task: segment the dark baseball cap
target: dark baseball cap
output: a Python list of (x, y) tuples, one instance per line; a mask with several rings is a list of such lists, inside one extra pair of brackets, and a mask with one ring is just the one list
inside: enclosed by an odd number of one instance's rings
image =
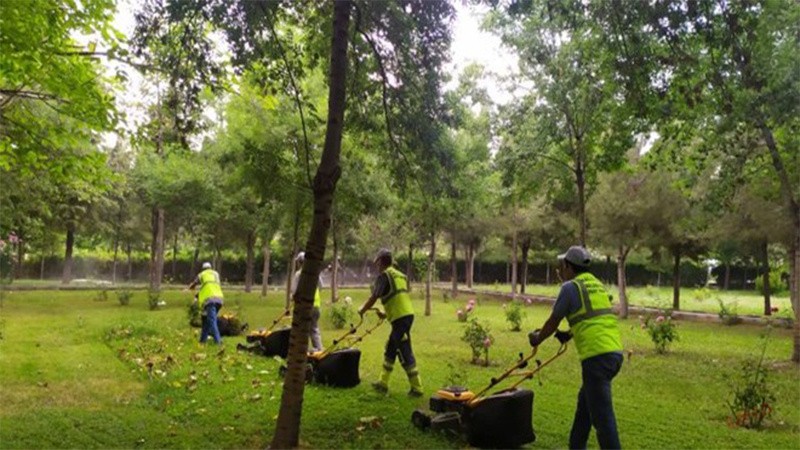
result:
[(588, 251), (584, 248), (580, 246), (571, 246), (565, 253), (558, 255), (558, 260), (565, 260), (571, 263), (576, 266), (581, 267), (588, 267), (591, 262), (591, 256)]

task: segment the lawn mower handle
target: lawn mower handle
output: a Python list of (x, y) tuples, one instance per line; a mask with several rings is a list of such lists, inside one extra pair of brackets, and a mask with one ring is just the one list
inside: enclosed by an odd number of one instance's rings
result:
[(268, 329), (267, 331), (270, 331), (274, 329), (276, 325), (282, 321), (287, 317), (291, 315), (291, 311), (289, 309), (285, 309), (283, 313), (277, 318), (273, 320), (272, 324)]
[[(350, 328), (342, 337), (333, 340), (333, 345), (336, 345), (345, 339), (349, 336), (355, 334), (359, 327), (363, 324), (364, 320), (364, 315), (360, 315), (359, 322), (354, 326), (351, 322)], [(386, 319), (382, 314), (378, 308), (371, 308), (364, 312), (374, 311), (379, 318), (378, 325), (369, 330), (367, 334), (379, 326)]]

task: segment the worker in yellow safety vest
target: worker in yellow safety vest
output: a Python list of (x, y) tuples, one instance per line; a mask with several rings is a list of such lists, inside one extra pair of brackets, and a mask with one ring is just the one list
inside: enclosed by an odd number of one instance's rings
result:
[[(321, 314), (321, 293), (320, 289), (323, 287), (321, 275), (317, 283), (317, 287), (315, 291), (312, 315), (311, 335), (310, 333), (311, 345), (310, 352), (318, 352), (323, 350), (322, 338), (319, 326), (319, 321)], [(294, 299), (302, 270), (302, 265), (305, 259), (305, 253), (301, 251), (295, 256), (295, 262), (298, 266), (297, 270), (292, 281), (292, 299)]]
[(217, 321), (218, 312), (223, 305), (223, 294), (220, 283), (220, 278), (218, 273), (212, 269), (212, 264), (206, 261), (202, 265), (202, 270), (188, 288), (193, 290), (198, 284), (200, 288), (197, 298), (202, 317), (202, 327), (200, 337), (200, 343), (205, 343), (210, 334), (218, 345), (222, 343)]
[(371, 296), (358, 312), (362, 316), (368, 310), (380, 299), (384, 308), (386, 318), (391, 324), (391, 331), (385, 348), (383, 370), (379, 381), (373, 383), (373, 388), (382, 393), (388, 393), (388, 384), (396, 359), (398, 358), (407, 375), (410, 385), (409, 397), (418, 397), (423, 395), (423, 390), (412, 347), (410, 333), (414, 318), (414, 313), (409, 293), (409, 288), (406, 276), (399, 270), (392, 266), (392, 255), (389, 250), (383, 249), (377, 253), (374, 263), (379, 274), (374, 282)]
[(623, 360), (621, 339), (616, 314), (611, 305), (611, 297), (601, 282), (589, 272), (591, 257), (587, 250), (579, 246), (572, 246), (563, 254), (559, 255), (559, 276), (564, 280), (550, 316), (541, 329), (530, 333), (528, 337), (531, 345), (535, 347), (555, 332), (562, 319), (567, 318), (582, 365), (582, 385), (579, 391), (576, 411), (569, 439), (569, 448), (574, 449), (586, 448), (591, 427), (595, 427), (598, 443), (602, 449), (620, 449), (620, 444), (611, 393), (611, 382), (621, 368)]

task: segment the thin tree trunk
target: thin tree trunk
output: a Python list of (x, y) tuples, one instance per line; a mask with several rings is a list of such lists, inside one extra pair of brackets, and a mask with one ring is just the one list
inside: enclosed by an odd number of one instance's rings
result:
[(793, 342), (793, 350), (791, 360), (796, 363), (800, 363), (800, 227), (795, 232), (794, 240), (790, 248), (789, 256), (790, 276), (790, 298), (794, 313)]
[(453, 233), (451, 245), (451, 297), (456, 298), (458, 293), (457, 254), (456, 255), (457, 246), (456, 242), (455, 233)]
[(247, 235), (246, 250), (247, 255), (246, 263), (245, 284), (244, 291), (250, 294), (254, 281), (254, 266), (255, 262), (254, 255), (254, 249), (256, 240), (255, 231), (251, 230)]
[(727, 291), (728, 289), (729, 291), (730, 281), (730, 274), (731, 270), (730, 263), (726, 261), (725, 267), (724, 280), (723, 289)]
[(348, 34), (351, 4), (349, 0), (341, 0), (333, 3), (333, 20), (329, 91), (328, 122), (323, 153), (314, 182), (314, 216), (306, 249), (306, 257), (298, 288), (298, 293), (293, 315), (287, 366), (275, 434), (270, 447), (276, 449), (294, 448), (298, 446), (306, 371), (307, 353), (314, 294), (322, 266), (330, 223), (332, 205), (336, 184), (341, 173), (339, 162), (344, 121)]
[(66, 285), (71, 281), (72, 277), (73, 253), (75, 234), (75, 229), (74, 225), (70, 224), (67, 226), (66, 243), (64, 265), (62, 275), (62, 284)]
[(44, 280), (45, 259), (45, 254), (42, 252), (41, 256), (40, 267), (40, 280)]
[(768, 246), (768, 242), (764, 241), (762, 244), (762, 262), (763, 272), (762, 277), (763, 285), (764, 307), (764, 315), (771, 315), (771, 297), (770, 272)]
[(579, 157), (583, 154), (579, 148), (577, 152), (579, 158), (575, 169), (576, 180), (576, 184), (578, 192), (578, 211), (580, 226), (580, 240), (581, 246), (586, 247), (587, 237), (587, 223), (585, 209), (585, 180), (582, 159)]
[(126, 245), (127, 267), (127, 281), (130, 282), (132, 281), (132, 246), (130, 242), (127, 242)]
[(223, 259), (221, 253), (221, 248), (215, 244), (214, 268), (219, 275), (220, 281), (223, 279)]
[(22, 271), (25, 251), (24, 249), (25, 243), (22, 233), (20, 233), (19, 238), (17, 245), (16, 265), (16, 269), (12, 276), (14, 279), (23, 277)]
[(516, 299), (517, 294), (518, 270), (518, 266), (517, 251), (518, 243), (517, 232), (515, 229), (512, 234), (512, 243), (511, 266), (511, 273), (512, 299)]
[(332, 242), (333, 246), (332, 251), (332, 257), (333, 259), (331, 267), (332, 267), (331, 282), (331, 302), (336, 303), (338, 299), (338, 272), (339, 268), (338, 255), (338, 241), (336, 237), (336, 233), (334, 231)]
[(680, 310), (680, 288), (681, 280), (680, 269), (681, 251), (679, 247), (676, 247), (673, 251), (674, 260), (673, 271), (673, 310), (677, 311)]
[(520, 281), (520, 293), (524, 294), (526, 290), (527, 281), (528, 277), (528, 256), (530, 248), (530, 239), (527, 239), (522, 242), (521, 249), (522, 275)]
[(119, 233), (115, 233), (114, 246), (113, 260), (112, 269), (112, 284), (115, 285), (117, 277), (118, 260), (119, 238)]
[(163, 276), (164, 256), (164, 225), (165, 213), (163, 208), (155, 208), (153, 212), (154, 213), (153, 222), (153, 239), (151, 251), (150, 286), (150, 291), (160, 291), (161, 284)]
[(629, 249), (625, 249), (625, 246), (620, 246), (617, 261), (617, 280), (619, 296), (619, 317), (624, 319), (628, 317), (629, 312), (629, 308), (626, 291), (627, 284), (625, 267), (626, 265), (626, 260)]
[(550, 263), (548, 262), (546, 262), (546, 284), (549, 285), (551, 281), (551, 274)]
[(178, 240), (178, 232), (177, 229), (173, 237), (172, 259), (171, 266), (171, 275), (173, 282), (177, 282), (177, 262)]
[(191, 263), (190, 271), (188, 275), (188, 280), (192, 280), (196, 277), (199, 256), (200, 250), (199, 245), (199, 241), (195, 247), (193, 254), (192, 265)]
[(270, 239), (264, 239), (263, 246), (263, 258), (262, 281), (262, 287), (261, 296), (266, 297), (268, 292), (270, 271), (270, 260), (271, 254), (270, 243)]
[(433, 281), (434, 273), (436, 270), (435, 264), (436, 248), (436, 240), (435, 233), (431, 233), (430, 240), (430, 251), (428, 259), (428, 266), (426, 282), (425, 297), (425, 316), (431, 316), (431, 288)]
[(466, 266), (467, 268), (467, 278), (466, 282), (468, 288), (472, 288), (474, 283), (474, 244), (470, 242), (467, 246)]

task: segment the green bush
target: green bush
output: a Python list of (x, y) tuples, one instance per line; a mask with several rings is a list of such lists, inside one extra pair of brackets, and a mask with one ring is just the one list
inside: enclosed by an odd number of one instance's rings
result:
[[(494, 342), (494, 338), (490, 333), (489, 326), (479, 322), (477, 318), (472, 318), (466, 325), (461, 340), (465, 342), (470, 346), (472, 353), (472, 363), (475, 364), (489, 365), (489, 349)], [(483, 355), (483, 360), (480, 359)]]
[(98, 291), (94, 298), (94, 301), (103, 302), (107, 301), (108, 299), (108, 291), (105, 289), (101, 289), (103, 290)]
[(356, 313), (352, 306), (349, 302), (343, 301), (339, 302), (333, 303), (330, 309), (330, 319), (332, 324), (335, 329), (344, 329), (352, 320), (355, 317)]
[(202, 325), (202, 320), (200, 311), (199, 304), (195, 299), (187, 305), (187, 316), (189, 323), (191, 327), (200, 328)]
[(512, 301), (512, 302), (503, 305), (507, 322), (511, 325), (511, 330), (516, 332), (521, 331), (521, 323), (526, 314), (523, 309), (520, 303)]
[[(782, 270), (778, 269), (772, 269), (769, 276), (770, 294), (775, 295), (779, 295), (788, 291), (788, 286), (781, 277)], [(755, 280), (756, 289), (760, 294), (765, 295), (763, 279), (763, 275), (759, 275)]]
[(763, 341), (761, 354), (758, 360), (749, 359), (742, 364), (738, 377), (731, 377), (734, 381), (731, 386), (732, 392), (732, 399), (727, 402), (731, 415), (729, 419), (729, 424), (749, 428), (760, 428), (764, 420), (770, 416), (773, 410), (772, 405), (776, 399), (767, 383), (768, 367), (763, 364), (769, 335), (762, 336)]
[(677, 327), (669, 315), (659, 315), (655, 317), (649, 315), (642, 319), (641, 328), (647, 331), (652, 341), (655, 345), (657, 353), (666, 353), (668, 346), (673, 342), (679, 339), (677, 331)]
[(739, 316), (737, 312), (737, 304), (734, 302), (726, 305), (722, 299), (717, 298), (720, 308), (718, 315), (722, 323), (729, 326), (738, 324), (742, 322), (742, 320)]
[(154, 290), (150, 290), (148, 293), (148, 304), (150, 310), (155, 310), (159, 308), (163, 303), (161, 300), (161, 295), (160, 291)]
[(133, 295), (133, 292), (128, 290), (120, 290), (116, 292), (116, 296), (118, 301), (121, 306), (126, 306), (130, 304), (131, 299)]

